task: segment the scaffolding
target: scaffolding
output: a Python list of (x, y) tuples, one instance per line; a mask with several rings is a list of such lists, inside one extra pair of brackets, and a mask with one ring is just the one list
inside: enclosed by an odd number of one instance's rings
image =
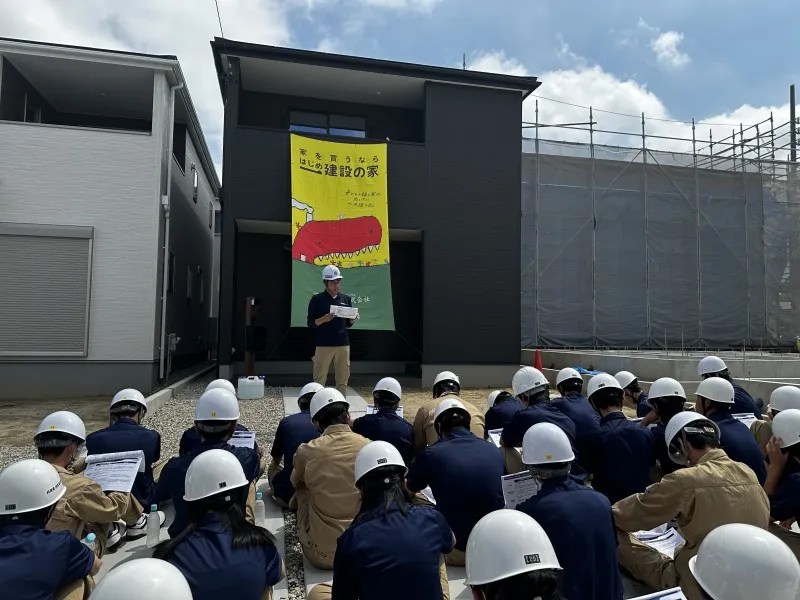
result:
[[(701, 136), (702, 125), (691, 121), (691, 139), (650, 133), (647, 118), (642, 114), (636, 131), (616, 131), (598, 128), (597, 111), (588, 107), (586, 122), (554, 124), (540, 122), (537, 98), (535, 122), (523, 123), (522, 170), (522, 347), (707, 349), (746, 348), (777, 349), (793, 348), (800, 331), (800, 194), (795, 170), (797, 123), (793, 110), (788, 121), (777, 123), (774, 115), (747, 127), (740, 125), (721, 139)], [(589, 138), (581, 142), (554, 139), (575, 136), (577, 131)], [(601, 138), (624, 141), (620, 145), (598, 144)]]

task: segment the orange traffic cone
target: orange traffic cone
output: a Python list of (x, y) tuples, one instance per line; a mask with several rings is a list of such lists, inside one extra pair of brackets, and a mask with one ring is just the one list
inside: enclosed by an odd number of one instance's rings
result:
[(542, 369), (542, 363), (541, 354), (539, 349), (536, 349), (535, 354), (534, 366), (537, 370), (541, 371)]

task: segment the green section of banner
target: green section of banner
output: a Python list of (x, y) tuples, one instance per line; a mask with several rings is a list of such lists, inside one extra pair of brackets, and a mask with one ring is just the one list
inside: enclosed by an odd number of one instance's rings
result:
[[(341, 287), (341, 292), (351, 297), (353, 306), (359, 308), (360, 318), (351, 329), (378, 330), (394, 330), (393, 306), (392, 302), (390, 268), (388, 264), (369, 267), (351, 268), (344, 271)], [(324, 291), (322, 280), (322, 268), (313, 264), (292, 260), (292, 273), (293, 289), (291, 315), (291, 327), (307, 327), (307, 318), (308, 302), (314, 294)]]

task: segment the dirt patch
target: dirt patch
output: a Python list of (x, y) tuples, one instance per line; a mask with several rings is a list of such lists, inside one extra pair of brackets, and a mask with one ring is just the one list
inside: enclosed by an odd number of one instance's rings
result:
[(83, 420), (86, 427), (87, 434), (108, 425), (108, 398), (104, 396), (79, 399), (29, 400), (0, 400), (0, 411), (2, 415), (0, 431), (0, 446), (23, 446), (32, 445), (34, 431), (43, 418), (49, 414), (61, 410), (68, 410), (77, 414)]

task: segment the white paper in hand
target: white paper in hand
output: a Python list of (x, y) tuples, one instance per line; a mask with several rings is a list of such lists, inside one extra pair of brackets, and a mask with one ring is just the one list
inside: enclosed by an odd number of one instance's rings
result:
[(129, 452), (94, 455), (87, 457), (87, 466), (83, 473), (83, 475), (95, 481), (105, 491), (115, 491), (129, 493), (132, 488), (136, 475), (144, 470), (144, 455), (142, 451)]
[(230, 446), (254, 449), (255, 447), (255, 432), (251, 431), (235, 431), (228, 443)]
[(489, 439), (499, 448), (501, 447), (500, 438), (501, 440), (502, 429), (488, 430)]
[(636, 597), (630, 600), (687, 600), (679, 587), (643, 596)]
[(657, 550), (670, 558), (674, 558), (674, 553), (678, 546), (684, 542), (683, 538), (674, 528), (670, 528), (666, 533), (661, 536), (654, 538), (642, 540), (643, 543)]
[(431, 489), (430, 486), (429, 486), (419, 492), (422, 493), (431, 503), (436, 504), (436, 502)]
[(505, 503), (505, 507), (509, 509), (516, 509), (518, 505), (522, 503), (538, 493), (540, 487), (538, 481), (533, 478), (529, 472), (525, 471), (514, 474), (502, 476), (502, 487)]
[(650, 530), (642, 530), (634, 532), (632, 535), (641, 541), (657, 538), (668, 532), (669, 526), (668, 524), (664, 524)]
[[(367, 405), (365, 415), (369, 415), (373, 414), (377, 412), (377, 407), (373, 405)], [(404, 414), (402, 405), (399, 405), (395, 410), (395, 412), (399, 417), (403, 418)]]
[(341, 306), (335, 305), (331, 305), (330, 313), (338, 317), (349, 319), (355, 319), (359, 313), (359, 309), (354, 307)]
[(732, 415), (735, 419), (747, 426), (748, 428), (754, 423), (758, 420), (755, 415), (756, 414), (750, 413), (737, 413)]

